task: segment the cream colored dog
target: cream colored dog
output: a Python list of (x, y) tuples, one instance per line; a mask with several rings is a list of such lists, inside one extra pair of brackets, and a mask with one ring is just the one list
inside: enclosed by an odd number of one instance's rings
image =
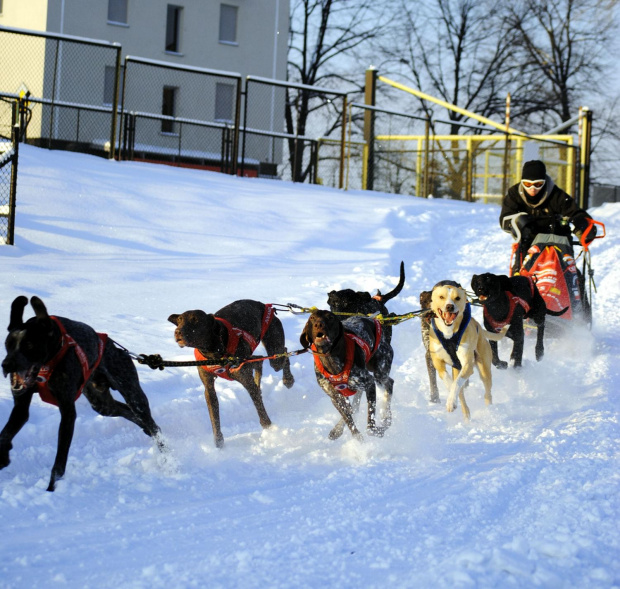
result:
[[(455, 410), (457, 395), (460, 400), (465, 419), (469, 421), (470, 413), (464, 397), (464, 388), (476, 365), (485, 389), (485, 401), (487, 405), (492, 403), (491, 389), (492, 385), (492, 351), (488, 339), (496, 341), (504, 338), (508, 325), (498, 333), (487, 332), (472, 316), (465, 291), (458, 283), (451, 281), (441, 281), (432, 290), (431, 309), (434, 314), (431, 325), (429, 347), (433, 364), (449, 391), (446, 406), (449, 413)], [(447, 366), (452, 368), (451, 375)]]

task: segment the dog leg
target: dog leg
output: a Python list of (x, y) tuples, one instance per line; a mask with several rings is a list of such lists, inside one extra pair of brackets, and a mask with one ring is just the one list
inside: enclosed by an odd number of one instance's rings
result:
[(392, 419), (391, 404), (393, 393), (393, 386), (394, 382), (392, 378), (388, 377), (387, 379), (382, 381), (381, 383), (384, 390), (384, 405), (382, 413), (382, 428), (387, 429), (392, 425)]
[(59, 402), (59, 408), (61, 417), (58, 434), (58, 440), (57, 451), (47, 491), (54, 492), (56, 482), (64, 476), (66, 468), (67, 459), (74, 432), (74, 427), (77, 414), (74, 401)]
[(359, 440), (362, 440), (362, 435), (355, 425), (352, 414), (352, 408), (348, 401), (337, 391), (330, 385), (326, 385), (325, 391), (331, 399), (333, 405), (340, 414), (342, 418), (340, 422), (330, 431), (329, 439), (334, 440), (340, 437), (344, 429), (344, 425), (339, 429), (340, 423), (346, 424), (349, 428), (353, 437)]
[(252, 376), (252, 369), (248, 364), (239, 371), (237, 379), (247, 390), (259, 416), (259, 422), (264, 429), (269, 428), (272, 424), (264, 406), (263, 402), (261, 389), (256, 384)]
[[(328, 437), (332, 440), (338, 439), (343, 433), (346, 422), (344, 418), (341, 418), (337, 424), (332, 429)], [(358, 412), (361, 400), (361, 391), (358, 391), (351, 397), (349, 402), (351, 414), (353, 416)]]
[(437, 381), (437, 373), (433, 364), (431, 355), (430, 350), (427, 349), (425, 355), (427, 371), (428, 372), (430, 389), (430, 403), (438, 403), (440, 402), (438, 386)]
[(535, 349), (535, 355), (537, 361), (542, 361), (544, 354), (544, 341), (545, 321), (544, 316), (542, 320), (537, 325), (537, 339)]
[(10, 451), (12, 448), (12, 440), (22, 428), (29, 418), (29, 409), (33, 395), (32, 393), (24, 393), (26, 394), (14, 395), (14, 406), (7, 422), (5, 426), (0, 433), (0, 469), (7, 467), (10, 463)]
[(262, 377), (263, 369), (263, 362), (255, 362), (254, 364), (253, 362), (254, 378), (254, 382), (259, 389), (260, 389)]
[(493, 365), (499, 369), (507, 369), (508, 365), (507, 361), (500, 361), (498, 354), (498, 345), (496, 341), (489, 341), (492, 352), (492, 361)]
[[(290, 389), (294, 384), (295, 380), (291, 371), (290, 366), (290, 359), (286, 356), (283, 369), (283, 381), (282, 381), (286, 388)], [(283, 350), (286, 352), (286, 348)]]
[(524, 345), (524, 337), (523, 321), (521, 320), (512, 325), (513, 343), (513, 347), (511, 355), (511, 359), (513, 363), (514, 368), (520, 368), (522, 365), (522, 361)]
[(224, 439), (220, 426), (219, 403), (214, 385), (215, 381), (215, 377), (198, 367), (199, 376), (205, 387), (205, 398), (207, 405), (211, 422), (215, 445), (218, 448), (222, 448), (224, 444)]

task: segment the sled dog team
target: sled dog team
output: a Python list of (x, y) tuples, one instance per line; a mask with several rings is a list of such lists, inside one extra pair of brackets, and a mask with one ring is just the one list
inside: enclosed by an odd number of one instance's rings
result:
[[(9, 375), (14, 404), (6, 424), (0, 433), (0, 469), (9, 466), (13, 439), (28, 420), (31, 400), (36, 392), (41, 399), (58, 407), (60, 416), (57, 451), (47, 491), (53, 491), (57, 481), (64, 475), (76, 418), (75, 402), (82, 393), (96, 412), (104, 416), (125, 417), (155, 440), (160, 451), (167, 450), (128, 352), (105, 334), (96, 333), (90, 326), (74, 320), (49, 315), (43, 301), (34, 295), (30, 300), (35, 316), (25, 321), (22, 317), (29, 299), (21, 295), (12, 302), (5, 357), (2, 363), (4, 376)], [(542, 359), (545, 314), (550, 314), (531, 279), (483, 274), (472, 278), (472, 290), (484, 308), (484, 328), (473, 317), (464, 287), (447, 279), (419, 296), (423, 309), (428, 309), (421, 322), (432, 402), (439, 402), (436, 373), (447, 387), (446, 409), (453, 412), (459, 399), (465, 420), (471, 416), (463, 393), (476, 366), (483, 384), (485, 403), (492, 403), (492, 364), (503, 369), (508, 365), (498, 358), (497, 341), (506, 335), (514, 341), (511, 358), (516, 367), (521, 365), (523, 350), (523, 320), (530, 317), (537, 325), (536, 359)], [(316, 310), (310, 315), (299, 338), (302, 347), (312, 353), (317, 381), (340, 415), (328, 438), (337, 439), (347, 427), (356, 439), (362, 436), (353, 418), (363, 395), (367, 402), (366, 433), (381, 437), (391, 424), (391, 401), (394, 382), (390, 375), (394, 354), (391, 328), (372, 316), (389, 314), (385, 304), (402, 290), (405, 278), (401, 262), (399, 283), (390, 293), (374, 295), (347, 289), (328, 293), (329, 310)], [(216, 447), (224, 444), (215, 385), (217, 378), (239, 382), (248, 392), (264, 429), (272, 425), (261, 396), (262, 361), (267, 358), (273, 370), (282, 372), (284, 385), (290, 389), (294, 383), (282, 325), (272, 305), (252, 300), (236, 300), (213, 314), (194, 309), (167, 317), (175, 326), (174, 337), (179, 346), (193, 349), (196, 360), (217, 361), (231, 357), (245, 360), (235, 365), (209, 363), (197, 367), (203, 386)], [(266, 348), (268, 358), (251, 356), (260, 342)], [(380, 415), (377, 410), (377, 386), (384, 394)], [(121, 393), (124, 403), (112, 398), (111, 388)]]

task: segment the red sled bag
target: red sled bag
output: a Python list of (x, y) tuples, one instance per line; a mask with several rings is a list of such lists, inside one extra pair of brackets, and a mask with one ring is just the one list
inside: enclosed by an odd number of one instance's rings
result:
[(568, 237), (552, 234), (538, 234), (523, 261), (519, 274), (533, 279), (549, 310), (558, 312), (568, 307), (567, 311), (561, 315), (562, 319), (571, 320), (583, 313), (583, 308), (579, 274), (575, 261), (572, 246)]

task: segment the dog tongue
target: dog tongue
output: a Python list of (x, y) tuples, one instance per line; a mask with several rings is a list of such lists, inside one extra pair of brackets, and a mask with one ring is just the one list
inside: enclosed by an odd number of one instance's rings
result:
[(452, 324), (456, 318), (457, 314), (458, 313), (444, 313), (443, 317), (446, 324)]

